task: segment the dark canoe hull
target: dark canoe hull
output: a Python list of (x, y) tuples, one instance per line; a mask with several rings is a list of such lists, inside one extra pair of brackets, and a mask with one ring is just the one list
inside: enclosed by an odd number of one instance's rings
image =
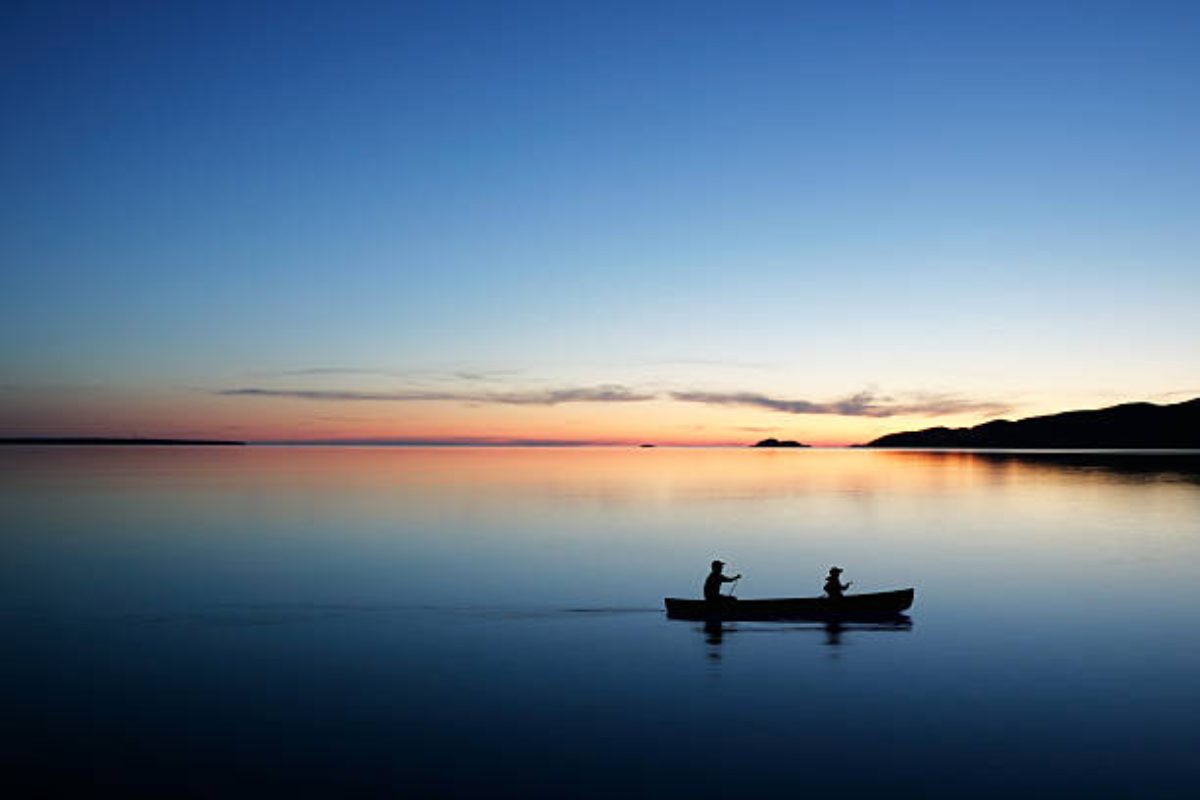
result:
[(712, 603), (702, 600), (671, 598), (665, 598), (667, 616), (672, 619), (746, 621), (773, 620), (811, 620), (834, 621), (877, 620), (894, 617), (912, 606), (915, 589), (909, 588), (896, 591), (851, 595), (835, 600), (824, 597), (806, 598), (743, 599)]

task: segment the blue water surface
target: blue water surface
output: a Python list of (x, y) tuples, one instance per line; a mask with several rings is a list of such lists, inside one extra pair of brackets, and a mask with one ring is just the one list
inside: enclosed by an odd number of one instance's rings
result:
[[(817, 792), (847, 797), (1193, 797), (1200, 778), (1195, 752), (1200, 734), (1200, 474), (1194, 454), (1013, 454), (689, 449), (49, 448), (0, 450), (0, 617), (6, 649), (0, 664), (0, 784), (26, 795), (266, 796), (795, 796)], [(796, 623), (697, 623), (666, 620), (662, 596), (695, 596), (714, 556), (730, 561), (743, 597), (816, 594), (827, 567), (837, 563), (861, 591), (917, 587), (908, 624), (827, 626)]]

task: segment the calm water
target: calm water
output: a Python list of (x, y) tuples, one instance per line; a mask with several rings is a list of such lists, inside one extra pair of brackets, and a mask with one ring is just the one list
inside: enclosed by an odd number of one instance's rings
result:
[[(62, 794), (104, 786), (155, 795), (624, 796), (899, 796), (1194, 797), (1200, 782), (1200, 475), (1196, 456), (997, 456), (849, 451), (389, 449), (6, 449), (0, 452), (1, 784)], [(700, 624), (665, 620), (663, 595), (697, 595), (709, 561), (716, 556), (744, 574), (740, 596), (816, 594), (826, 568), (840, 564), (859, 590), (918, 587), (910, 627), (826, 629), (818, 625), (738, 623), (707, 631)]]

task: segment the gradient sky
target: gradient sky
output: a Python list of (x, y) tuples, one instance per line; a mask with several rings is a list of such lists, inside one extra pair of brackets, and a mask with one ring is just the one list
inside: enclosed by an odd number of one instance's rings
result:
[(0, 19), (0, 433), (568, 441), (744, 442), (774, 434), (819, 443), (860, 442), (892, 431), (1142, 400), (1169, 402), (1200, 395), (1200, 5), (1190, 2), (1045, 2), (947, 3), (7, 3)]

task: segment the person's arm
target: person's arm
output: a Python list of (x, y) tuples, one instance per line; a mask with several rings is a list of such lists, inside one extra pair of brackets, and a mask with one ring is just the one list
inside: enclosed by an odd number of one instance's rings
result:
[(735, 581), (741, 579), (741, 574), (731, 577), (723, 575), (721, 577), (722, 583), (726, 583)]

